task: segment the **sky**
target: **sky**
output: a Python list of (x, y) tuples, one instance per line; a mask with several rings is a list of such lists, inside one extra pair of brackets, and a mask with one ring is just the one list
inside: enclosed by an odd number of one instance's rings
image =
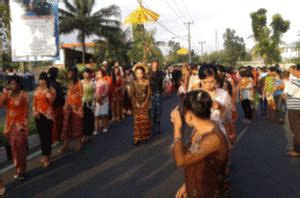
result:
[[(160, 14), (159, 23), (147, 24), (146, 29), (151, 30), (156, 29), (156, 35), (155, 37), (157, 41), (164, 41), (173, 40), (181, 43), (183, 47), (188, 47), (187, 37), (188, 32), (184, 22), (193, 21), (191, 28), (192, 47), (197, 53), (201, 53), (201, 46), (198, 42), (205, 41), (204, 48), (204, 52), (209, 52), (216, 49), (216, 30), (219, 41), (219, 48), (223, 48), (223, 34), (227, 28), (235, 29), (237, 35), (243, 37), (245, 41), (247, 49), (251, 49), (254, 44), (253, 38), (249, 38), (252, 34), (250, 13), (262, 8), (268, 9), (268, 24), (271, 24), (271, 18), (275, 13), (280, 13), (284, 19), (289, 20), (291, 24), (290, 30), (285, 34), (282, 40), (286, 43), (290, 43), (297, 40), (297, 36), (300, 32), (299, 10), (300, 4), (300, 0), (273, 1), (267, 0), (181, 0), (143, 0), (143, 4), (148, 8)], [(95, 10), (114, 4), (120, 7), (122, 15), (122, 22), (138, 5), (137, 0), (96, 0), (96, 6)], [(76, 42), (76, 36), (73, 34), (61, 37), (62, 42)], [(163, 47), (163, 51), (167, 53), (167, 47)], [(124, 25), (123, 28), (129, 27)]]

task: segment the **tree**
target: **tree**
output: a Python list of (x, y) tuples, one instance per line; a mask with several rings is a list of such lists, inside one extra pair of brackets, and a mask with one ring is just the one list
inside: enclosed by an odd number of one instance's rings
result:
[(124, 30), (124, 32), (121, 28), (119, 31), (114, 34), (112, 34), (106, 38), (96, 40), (96, 51), (95, 55), (101, 60), (105, 60), (112, 61), (116, 60), (124, 64), (129, 64), (130, 62), (127, 53), (131, 48), (132, 46), (132, 41), (129, 36), (130, 32), (129, 29)]
[(246, 49), (245, 45), (244, 40), (243, 38), (236, 35), (234, 34), (236, 33), (235, 30), (232, 30), (228, 28), (224, 34), (223, 33), (224, 43), (224, 50), (225, 62), (223, 63), (226, 63), (230, 65), (236, 65), (237, 61), (244, 60), (246, 56)]
[(204, 54), (204, 55), (200, 57), (200, 62), (203, 62), (215, 64), (222, 64), (222, 65), (226, 62), (225, 51), (223, 50), (219, 51), (215, 51), (211, 53), (207, 54)]
[(168, 44), (169, 50), (167, 58), (167, 62), (172, 64), (177, 63), (188, 62), (188, 55), (178, 55), (177, 52), (178, 50), (182, 48), (182, 47), (179, 42), (171, 41), (169, 41)]
[(99, 10), (95, 12), (93, 12), (95, 5), (95, 0), (64, 0), (65, 8), (67, 9), (60, 9), (59, 14), (60, 12), (60, 33), (67, 34), (76, 30), (80, 32), (79, 33), (77, 38), (80, 42), (82, 46), (82, 61), (85, 65), (85, 60), (86, 48), (85, 46), (86, 38), (93, 35), (96, 35), (100, 37), (107, 37), (112, 34), (119, 31), (120, 27), (120, 22), (116, 18), (120, 16), (120, 12), (118, 7), (113, 5)]
[(147, 31), (144, 27), (144, 25), (133, 25), (132, 29), (133, 39), (132, 47), (133, 48), (128, 51), (128, 55), (130, 58), (132, 62), (138, 62), (142, 61), (145, 62), (149, 61), (154, 58), (158, 58), (161, 62), (163, 60), (163, 56), (162, 52), (159, 47), (159, 46), (164, 45), (164, 42), (159, 41), (155, 41), (154, 34), (155, 36), (155, 32), (154, 30), (150, 31)]
[(10, 39), (10, 11), (9, 7), (8, 2), (6, 2), (0, 4), (0, 19), (1, 19), (0, 23), (3, 22), (3, 27), (2, 27), (4, 31), (0, 33), (2, 37), (1, 39), (0, 37), (0, 60), (1, 64), (6, 61), (11, 61), (11, 58), (10, 47), (7, 48), (10, 49), (4, 52), (2, 49), (3, 49), (2, 43), (2, 39), (4, 39), (4, 33), (5, 33), (7, 41), (7, 43)]
[(255, 54), (261, 56), (264, 60), (265, 64), (269, 64), (278, 63), (281, 61), (281, 53), (279, 45), (281, 43), (281, 39), (284, 33), (288, 31), (290, 27), (290, 21), (284, 20), (280, 14), (276, 14), (272, 17), (272, 21), (269, 28), (267, 25), (267, 15), (266, 17), (267, 10), (262, 8), (257, 11), (250, 14), (252, 21), (252, 28), (254, 35), (253, 35), (256, 42), (255, 49)]

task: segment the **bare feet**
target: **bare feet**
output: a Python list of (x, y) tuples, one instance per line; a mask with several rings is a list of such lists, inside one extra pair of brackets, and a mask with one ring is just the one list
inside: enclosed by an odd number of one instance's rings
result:
[(1, 180), (0, 183), (0, 196), (4, 195), (6, 190), (5, 187), (5, 186)]
[(76, 150), (76, 152), (81, 150), (82, 145), (83, 144), (79, 141), (76, 146), (74, 150), (75, 152)]
[(44, 162), (43, 163), (43, 167), (45, 168), (49, 166), (50, 164), (50, 162), (49, 157), (46, 157)]

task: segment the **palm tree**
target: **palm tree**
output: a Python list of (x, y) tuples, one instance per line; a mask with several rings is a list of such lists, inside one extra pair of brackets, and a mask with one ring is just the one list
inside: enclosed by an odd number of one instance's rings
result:
[(144, 41), (143, 45), (144, 49), (143, 58), (143, 62), (146, 62), (150, 57), (153, 58), (157, 58), (162, 56), (162, 53), (159, 47), (165, 45), (165, 42), (161, 41), (155, 41), (154, 34), (155, 36), (156, 31), (154, 30), (150, 31), (145, 31), (144, 37)]
[(97, 48), (97, 53), (98, 57), (101, 57), (101, 59), (105, 59), (111, 61), (115, 60), (125, 64), (129, 63), (129, 58), (127, 54), (127, 53), (131, 48), (133, 43), (131, 39), (130, 38), (130, 30), (128, 27), (125, 31), (121, 30), (113, 34), (108, 35), (106, 38), (101, 38), (97, 40), (95, 40)]
[(82, 46), (82, 62), (84, 66), (85, 60), (86, 48), (85, 46), (86, 38), (93, 35), (96, 35), (100, 37), (106, 37), (111, 34), (112, 34), (120, 29), (120, 20), (118, 19), (120, 15), (120, 11), (118, 7), (114, 5), (101, 9), (93, 13), (93, 9), (95, 6), (95, 0), (64, 0), (65, 9), (60, 9), (60, 34), (67, 34), (76, 30), (80, 32), (79, 33), (77, 38), (80, 42)]
[(155, 41), (155, 30), (149, 31), (145, 29), (144, 25), (134, 25), (132, 29), (133, 39), (133, 46), (131, 50), (129, 50), (128, 54), (130, 57), (132, 61), (138, 62), (142, 60), (145, 64), (148, 60), (155, 57), (156, 58), (162, 59), (163, 56), (159, 46), (165, 45), (165, 42)]

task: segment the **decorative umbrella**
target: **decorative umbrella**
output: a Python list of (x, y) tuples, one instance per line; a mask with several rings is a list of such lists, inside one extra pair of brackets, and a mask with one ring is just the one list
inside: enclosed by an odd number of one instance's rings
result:
[(156, 22), (159, 18), (160, 15), (155, 12), (150, 10), (146, 8), (142, 5), (142, 0), (138, 0), (139, 6), (137, 9), (132, 12), (129, 16), (125, 18), (125, 24), (143, 24), (149, 22)]
[(189, 50), (185, 48), (182, 48), (180, 49), (176, 52), (178, 55), (187, 55), (189, 52)]

